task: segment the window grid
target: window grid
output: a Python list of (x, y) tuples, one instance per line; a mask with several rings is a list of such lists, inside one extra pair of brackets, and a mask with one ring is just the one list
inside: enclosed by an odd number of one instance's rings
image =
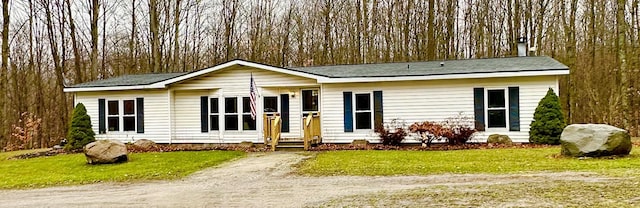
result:
[(487, 102), (486, 104), (487, 126), (489, 128), (506, 128), (507, 120), (507, 108), (506, 89), (488, 89), (486, 98)]
[(250, 97), (243, 97), (242, 100), (242, 110), (243, 108), (242, 115), (242, 129), (245, 130), (256, 130), (256, 120), (251, 119), (251, 114)]
[(372, 129), (372, 115), (371, 117), (372, 111), (372, 102), (371, 93), (359, 93), (354, 95), (355, 100), (354, 105), (354, 115), (355, 129)]
[(239, 130), (238, 125), (239, 125), (238, 110), (238, 105), (237, 98), (235, 97), (226, 97), (225, 100), (225, 113), (224, 118), (225, 126), (225, 130)]
[(209, 121), (210, 126), (210, 130), (217, 131), (219, 130), (219, 115), (220, 117), (219, 108), (219, 99), (217, 98), (210, 98), (210, 110), (209, 108), (210, 116), (210, 123)]
[(123, 131), (135, 131), (136, 125), (136, 118), (135, 120), (136, 113), (135, 100), (123, 100), (123, 117), (122, 115), (123, 123)]
[(107, 106), (107, 130), (110, 131), (119, 131), (120, 121), (119, 105), (119, 101), (117, 100), (109, 100)]

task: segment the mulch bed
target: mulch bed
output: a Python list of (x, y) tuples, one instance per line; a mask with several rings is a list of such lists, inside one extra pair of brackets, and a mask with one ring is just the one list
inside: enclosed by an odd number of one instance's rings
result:
[[(423, 147), (419, 145), (413, 145), (391, 146), (379, 144), (358, 145), (344, 144), (322, 144), (311, 148), (310, 151), (328, 151), (351, 150), (397, 150), (420, 151), (440, 151), (457, 150), (480, 149), (520, 148), (538, 148), (553, 147), (553, 145), (525, 144), (504, 145), (481, 143), (469, 143), (460, 145), (438, 144), (434, 144), (430, 147)], [(127, 144), (127, 150), (131, 153), (158, 152), (187, 151), (210, 151), (214, 150), (231, 151), (256, 152), (268, 152), (272, 150), (267, 146), (217, 145), (187, 144), (160, 144), (147, 147), (142, 147), (131, 144)], [(62, 149), (51, 149), (46, 151), (36, 152), (18, 155), (8, 158), (9, 159), (26, 159), (47, 156), (54, 156), (60, 154), (68, 154)], [(634, 140), (633, 147), (640, 147), (640, 141), (636, 142)]]
[(537, 148), (552, 147), (553, 145), (524, 144), (504, 145), (498, 144), (476, 143), (468, 143), (466, 144), (455, 145), (443, 144), (434, 144), (429, 147), (423, 147), (419, 145), (412, 145), (390, 146), (380, 144), (358, 145), (348, 145), (324, 144), (311, 148), (310, 151), (323, 151), (346, 150), (399, 150), (422, 151), (438, 151), (457, 150), (480, 149), (489, 149), (512, 148)]
[(52, 149), (45, 151), (35, 152), (18, 155), (9, 158), (7, 158), (11, 160), (14, 159), (26, 159), (39, 157), (50, 156), (54, 156), (60, 154), (66, 154), (66, 152), (62, 149)]
[(270, 149), (266, 147), (251, 146), (231, 145), (213, 145), (191, 144), (159, 144), (147, 147), (143, 147), (131, 144), (127, 144), (127, 148), (128, 152), (132, 153), (155, 152), (161, 152), (184, 151), (205, 151), (218, 150), (233, 151), (256, 152), (263, 152), (270, 151)]

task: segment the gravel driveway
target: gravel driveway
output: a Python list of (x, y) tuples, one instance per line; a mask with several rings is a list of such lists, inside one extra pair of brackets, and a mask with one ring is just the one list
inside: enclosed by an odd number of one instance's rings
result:
[(288, 152), (277, 152), (275, 153), (251, 153), (248, 157), (224, 164), (220, 167), (203, 170), (181, 180), (149, 182), (125, 184), (121, 183), (110, 183), (25, 190), (10, 190), (0, 191), (0, 206), (5, 207), (293, 207), (316, 206), (330, 200), (346, 196), (369, 194), (384, 191), (388, 192), (428, 187), (438, 185), (453, 186), (551, 181), (560, 179), (571, 180), (598, 180), (597, 176), (586, 173), (552, 173), (505, 175), (485, 175), (481, 174), (465, 175), (448, 175), (380, 177), (333, 176), (329, 177), (309, 177), (292, 174), (292, 166), (309, 157), (300, 154)]

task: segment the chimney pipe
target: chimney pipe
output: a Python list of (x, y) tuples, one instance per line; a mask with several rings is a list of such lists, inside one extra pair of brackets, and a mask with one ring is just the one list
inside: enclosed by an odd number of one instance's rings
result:
[(518, 56), (521, 57), (527, 56), (527, 38), (525, 37), (520, 37), (519, 36), (517, 45), (518, 51)]

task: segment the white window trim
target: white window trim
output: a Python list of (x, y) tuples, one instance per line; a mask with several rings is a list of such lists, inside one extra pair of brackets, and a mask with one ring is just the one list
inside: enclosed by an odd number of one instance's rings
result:
[[(106, 103), (106, 132), (118, 132), (122, 131), (121, 125), (122, 127), (122, 122), (120, 117), (122, 114), (120, 108), (121, 105), (119, 100), (107, 100)], [(110, 115), (110, 113), (109, 113), (111, 109), (109, 103), (115, 101), (118, 105), (118, 114), (116, 115)], [(109, 122), (110, 118), (118, 118), (118, 130), (110, 130), (110, 127)]]
[[(320, 88), (302, 88), (304, 89), (300, 89), (299, 95), (300, 99), (300, 106), (301, 116), (304, 120), (304, 114), (311, 113), (316, 113), (320, 112), (320, 102), (321, 104)], [(304, 108), (304, 103), (303, 105), (304, 100), (303, 98), (302, 91), (306, 91), (308, 90), (312, 90), (310, 91), (316, 90), (318, 94), (318, 101), (317, 106), (318, 104), (318, 109), (315, 111), (305, 111)]]
[[(241, 119), (242, 113), (241, 114), (242, 108), (242, 97), (240, 96), (229, 96), (221, 98), (223, 99), (223, 105), (221, 113), (222, 115), (222, 123), (226, 124), (224, 125), (220, 125), (224, 127), (219, 131), (232, 132), (242, 132), (242, 117)], [(237, 117), (237, 127), (239, 127), (235, 130), (227, 130), (226, 123), (226, 116), (229, 115), (236, 115)], [(234, 113), (227, 113), (226, 110), (226, 99), (228, 98), (235, 98), (236, 100), (236, 112)]]
[[(352, 96), (353, 118), (353, 126), (354, 132), (361, 131), (369, 131), (374, 129), (373, 105), (373, 92), (354, 92)], [(363, 112), (368, 112), (370, 115), (370, 124), (371, 124), (370, 128), (364, 129), (358, 129), (356, 124), (357, 122), (357, 118), (356, 114), (358, 113), (362, 113)], [(359, 94), (368, 94), (369, 96), (369, 110), (357, 110), (357, 102), (356, 95), (358, 95)]]
[[(123, 99), (116, 99), (106, 100), (106, 128), (105, 132), (107, 133), (112, 132), (110, 133), (123, 132), (137, 132), (137, 100), (134, 98), (127, 98)], [(134, 107), (133, 105), (134, 110), (133, 114), (125, 115), (124, 112), (124, 101), (127, 100), (132, 100)], [(126, 117), (133, 117), (134, 119), (134, 129), (132, 130), (125, 131), (124, 128), (124, 118)], [(111, 101), (116, 101), (118, 104), (118, 115), (109, 115), (109, 102), (113, 102)], [(118, 130), (116, 131), (111, 131), (109, 127), (109, 118), (118, 118)]]
[(257, 100), (260, 98), (256, 98), (256, 119), (254, 120), (256, 129), (254, 130), (245, 130), (244, 127), (244, 116), (247, 115), (251, 115), (250, 111), (245, 113), (243, 108), (244, 103), (244, 99), (245, 97), (249, 99), (250, 102), (250, 95), (247, 96), (243, 96), (239, 97), (239, 103), (238, 101), (239, 106), (238, 111), (239, 109), (239, 116), (238, 123), (239, 121), (238, 130), (241, 132), (245, 131), (252, 132), (257, 131), (258, 127), (257, 125), (259, 118), (259, 110), (260, 106), (258, 105), (259, 101)]
[[(260, 107), (258, 111), (258, 112), (269, 113), (282, 113), (280, 112), (281, 104), (281, 99), (279, 95), (263, 95), (263, 96), (259, 98), (261, 102), (259, 105)], [(266, 98), (267, 97), (275, 97), (276, 99), (276, 107), (275, 112), (265, 112), (264, 109), (264, 98)]]
[[(221, 120), (221, 111), (220, 98), (218, 97), (209, 97), (209, 104), (208, 109), (209, 119), (209, 128), (208, 126), (210, 133), (211, 131), (216, 132), (221, 131), (223, 127), (220, 122)], [(214, 115), (217, 115), (218, 117), (218, 130), (214, 130), (211, 128), (213, 121), (210, 117)], [(216, 99), (218, 103), (218, 113), (213, 113), (211, 107), (211, 103), (213, 99)]]
[[(484, 105), (485, 107), (484, 112), (486, 116), (485, 117), (485, 121), (486, 131), (500, 131), (500, 132), (509, 130), (509, 118), (508, 97), (508, 87), (503, 87), (505, 88), (499, 87), (501, 88), (486, 88), (484, 94), (485, 99), (484, 100)], [(503, 108), (489, 108), (489, 98), (488, 91), (490, 91), (491, 90), (503, 90), (504, 94), (504, 100), (505, 104)], [(489, 127), (489, 110), (504, 110), (505, 112), (505, 127)]]
[[(121, 101), (120, 99), (121, 105), (121, 127), (123, 128), (121, 128), (123, 132), (136, 132), (137, 130), (137, 103), (136, 99), (122, 99)], [(134, 118), (134, 126), (133, 130), (124, 131), (124, 118), (126, 117), (130, 117)], [(125, 109), (124, 105), (124, 101), (127, 101), (125, 100), (129, 100), (133, 101), (133, 114), (127, 115), (124, 114), (124, 109)]]

